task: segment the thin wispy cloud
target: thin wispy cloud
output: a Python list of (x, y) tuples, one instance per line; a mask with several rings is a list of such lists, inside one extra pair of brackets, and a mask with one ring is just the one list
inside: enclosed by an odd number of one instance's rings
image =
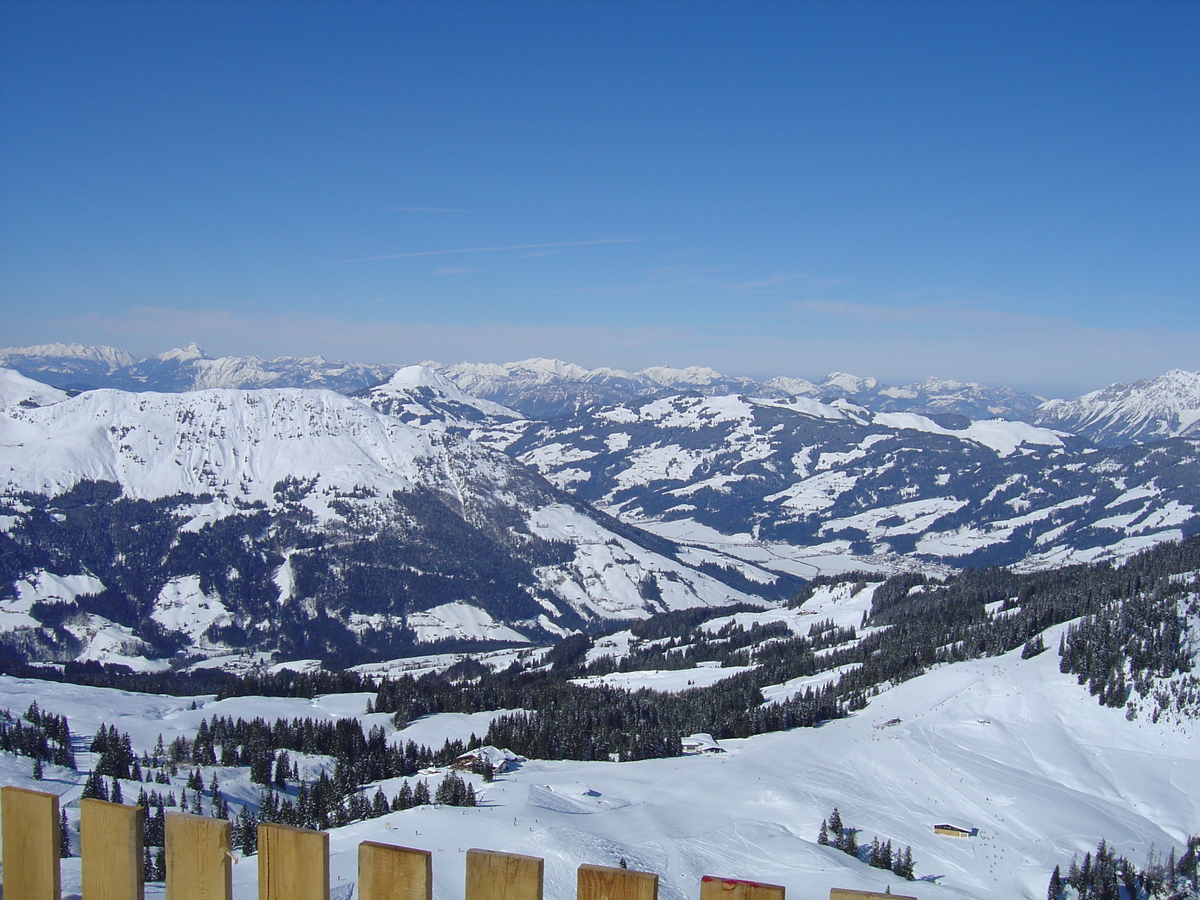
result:
[(612, 238), (595, 240), (504, 246), (492, 246), (416, 251), (352, 259), (331, 261), (325, 264), (331, 265), (397, 259), (459, 254), (515, 251), (628, 243), (637, 242), (637, 238)]
[(788, 273), (780, 273), (762, 279), (723, 285), (722, 290), (738, 293), (752, 293), (777, 291), (791, 285), (803, 276), (798, 274)]
[(411, 207), (413, 206), (399, 206), (395, 207), (385, 207), (385, 210), (390, 211), (425, 212), (442, 213), (462, 213), (468, 211), (464, 209), (454, 208)]
[(709, 289), (717, 285), (716, 275), (726, 273), (729, 268), (721, 266), (691, 266), (677, 265), (656, 268), (646, 272), (647, 280), (623, 284), (597, 285), (588, 285), (545, 290), (542, 294), (661, 294), (689, 290)]
[(876, 321), (912, 321), (929, 318), (935, 314), (944, 314), (946, 310), (940, 307), (936, 308), (929, 306), (895, 306), (884, 304), (851, 302), (811, 298), (792, 302), (788, 305), (794, 312), (821, 315), (849, 319)]
[(476, 271), (475, 266), (443, 266), (429, 272), (433, 275), (442, 275), (467, 274)]
[(578, 294), (667, 294), (687, 290), (710, 288), (713, 283), (708, 279), (695, 278), (675, 281), (652, 281), (618, 285), (604, 285), (572, 287), (547, 290), (540, 292), (544, 295)]

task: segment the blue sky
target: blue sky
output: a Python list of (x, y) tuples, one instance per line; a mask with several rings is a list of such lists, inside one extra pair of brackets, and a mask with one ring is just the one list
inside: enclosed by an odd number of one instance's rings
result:
[(590, 366), (707, 365), (732, 374), (821, 376), (837, 369), (899, 382), (936, 375), (1068, 394), (1177, 367), (1200, 370), (1200, 3), (1185, 2), (465, 3), (6, 2), (0, 5), (0, 343), (15, 346), (69, 339), (152, 354), (195, 339), (211, 354), (314, 354), (372, 362), (499, 361), (550, 355)]

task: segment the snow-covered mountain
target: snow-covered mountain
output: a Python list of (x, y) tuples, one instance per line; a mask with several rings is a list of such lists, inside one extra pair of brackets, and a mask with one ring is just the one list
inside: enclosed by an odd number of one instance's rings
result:
[(1078, 438), (1021, 422), (921, 416), (910, 412), (872, 412), (841, 399), (828, 405), (805, 397), (782, 400), (679, 395), (589, 409), (548, 422), (502, 423), (477, 437), (541, 472), (556, 485), (626, 520), (668, 537), (804, 574), (822, 566), (818, 558), (895, 556), (958, 565), (1010, 564), (1045, 565), (1126, 555), (1156, 541), (1175, 539), (1200, 527), (1200, 467), (1196, 440), (1176, 439), (1149, 449), (1133, 447), (1099, 451)]
[(250, 389), (297, 387), (330, 389), (345, 393), (367, 388), (391, 376), (397, 367), (328, 361), (321, 357), (279, 357), (265, 360), (257, 357), (208, 357), (194, 342), (186, 346), (139, 360), (122, 351), (111, 348), (56, 344), (0, 350), (0, 365), (61, 388), (112, 388), (136, 391), (189, 391), (213, 388)]
[(552, 418), (571, 413), (588, 406), (624, 401), (633, 398), (683, 390), (720, 394), (754, 385), (751, 379), (726, 377), (708, 368), (694, 367), (682, 369), (655, 366), (634, 373), (610, 368), (588, 369), (558, 360), (535, 358), (501, 365), (468, 363), (446, 366), (429, 363), (467, 393), (503, 404), (531, 418)]
[(26, 377), (11, 369), (0, 369), (0, 411), (13, 407), (33, 408), (59, 402), (67, 398), (67, 393), (43, 383)]
[(15, 370), (45, 383), (60, 387), (95, 386), (108, 386), (109, 381), (137, 362), (128, 352), (111, 347), (54, 343), (20, 348), (0, 348), (0, 366)]
[(475, 397), (461, 390), (445, 376), (428, 366), (418, 365), (399, 369), (387, 382), (354, 394), (374, 409), (405, 422), (428, 426), (467, 429), (486, 423), (494, 424), (521, 419), (520, 414), (497, 403)]
[[(5, 403), (0, 423), (0, 542), (4, 547), (0, 611), (10, 617), (7, 644), (26, 653), (57, 658), (159, 656), (185, 646), (211, 653), (241, 647), (354, 654), (402, 650), (423, 633), (485, 639), (533, 638), (600, 619), (643, 617), (653, 610), (751, 601), (785, 593), (796, 581), (744, 566), (757, 580), (721, 569), (705, 572), (678, 559), (673, 545), (610, 519), (557, 490), (532, 471), (448, 428), (417, 427), (335, 392), (283, 389), (162, 394), (96, 390), (43, 406)], [(17, 397), (25, 394), (20, 376), (9, 376)]]
[(973, 420), (999, 419), (1024, 420), (1042, 401), (1039, 397), (1004, 387), (989, 387), (976, 383), (930, 378), (922, 382), (898, 386), (882, 384), (872, 379), (834, 372), (819, 384), (811, 384), (795, 379), (775, 378), (764, 382), (755, 396), (782, 397), (791, 395), (811, 397), (828, 402), (841, 398), (874, 412), (913, 412), (929, 416), (958, 416)]
[(1100, 446), (1119, 446), (1137, 442), (1150, 442), (1172, 437), (1200, 435), (1200, 372), (1173, 370), (1163, 375), (1129, 384), (1115, 384), (1070, 401), (1050, 400), (1038, 407), (1033, 418), (1038, 424), (1083, 435)]
[[(559, 360), (536, 358), (502, 364), (462, 363), (448, 366), (430, 362), (421, 365), (438, 372), (467, 394), (504, 405), (530, 418), (552, 418), (592, 406), (685, 392), (707, 395), (740, 394), (778, 398), (793, 396), (824, 400), (847, 399), (874, 412), (912, 411), (927, 415), (956, 415), (974, 419), (1026, 419), (1043, 400), (1007, 388), (933, 379), (917, 384), (890, 386), (871, 378), (835, 373), (818, 383), (783, 375), (763, 381), (724, 375), (710, 368), (653, 366), (634, 372), (605, 367), (590, 369)], [(388, 380), (400, 367), (396, 365), (366, 365), (328, 361), (321, 358), (208, 357), (195, 343), (140, 360), (114, 348), (57, 344), (0, 350), (0, 364), (59, 387), (107, 387), (138, 391), (186, 391), (211, 388), (252, 389), (287, 387), (327, 388), (350, 394)]]
[(976, 419), (1022, 419), (1031, 413), (1043, 399), (1006, 388), (990, 388), (979, 384), (931, 379), (921, 383), (896, 387), (880, 383), (876, 380), (835, 372), (819, 383), (781, 375), (759, 383), (745, 377), (730, 377), (704, 367), (685, 368), (653, 367), (634, 372), (603, 368), (589, 370), (557, 360), (534, 359), (500, 365), (464, 364), (435, 367), (467, 393), (502, 403), (534, 419), (546, 419), (574, 413), (586, 407), (686, 392), (712, 396), (735, 394), (772, 398), (803, 397), (831, 402), (840, 398), (877, 412), (911, 411), (929, 415), (953, 415)]

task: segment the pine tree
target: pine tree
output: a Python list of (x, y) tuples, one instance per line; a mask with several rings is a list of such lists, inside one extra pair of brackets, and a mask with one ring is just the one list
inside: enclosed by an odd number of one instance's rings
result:
[(835, 806), (828, 820), (832, 844), (837, 849), (844, 850), (845, 846), (845, 840), (843, 823), (838, 809)]
[(387, 814), (389, 811), (389, 804), (381, 788), (378, 788), (372, 800), (372, 817), (377, 818)]
[(914, 865), (912, 855), (911, 846), (906, 846), (904, 853), (896, 852), (894, 860), (892, 870), (895, 874), (907, 880), (913, 880), (915, 876), (914, 873)]
[(820, 828), (819, 834), (817, 839), (817, 843), (824, 846), (829, 844), (827, 820), (823, 819)]
[(123, 796), (120, 782), (115, 776), (112, 780), (112, 787), (110, 795), (111, 802), (116, 803), (123, 803)]
[(32, 773), (34, 780), (41, 781), (44, 777), (44, 770), (42, 761), (40, 757), (35, 757), (34, 760)]
[(71, 846), (69, 825), (65, 807), (60, 809), (60, 819), (59, 854), (60, 858), (71, 858)]
[(1060, 900), (1063, 888), (1063, 884), (1059, 865), (1056, 865), (1052, 873), (1048, 887), (1047, 896), (1047, 900)]
[(402, 785), (400, 790), (393, 801), (392, 807), (393, 811), (410, 809), (413, 805), (413, 793), (409, 783), (406, 779)]
[(413, 806), (417, 806), (428, 805), (431, 800), (430, 792), (427, 780), (422, 779), (417, 785), (413, 792)]
[(243, 856), (249, 856), (257, 853), (257, 823), (247, 807), (243, 806), (238, 818), (239, 829), (241, 838), (240, 845)]

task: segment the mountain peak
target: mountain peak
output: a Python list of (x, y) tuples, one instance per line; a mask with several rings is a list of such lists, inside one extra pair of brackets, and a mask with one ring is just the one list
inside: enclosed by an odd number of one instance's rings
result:
[(175, 361), (178, 362), (185, 362), (198, 359), (208, 359), (207, 354), (194, 342), (190, 342), (183, 348), (176, 348), (165, 352), (154, 357), (154, 359), (165, 362)]
[(450, 380), (430, 366), (425, 364), (417, 364), (403, 367), (397, 370), (387, 382), (379, 386), (378, 390), (397, 389), (409, 389), (419, 387), (432, 387), (448, 393), (452, 392), (459, 393), (458, 389)]
[(1117, 383), (1070, 401), (1050, 400), (1038, 407), (1034, 421), (1038, 424), (1082, 434), (1100, 445), (1112, 445), (1200, 434), (1200, 373), (1173, 368), (1164, 374), (1129, 384)]
[(835, 372), (829, 374), (819, 387), (827, 389), (832, 388), (842, 390), (852, 394), (875, 389), (879, 383), (872, 377), (862, 377), (840, 372)]

